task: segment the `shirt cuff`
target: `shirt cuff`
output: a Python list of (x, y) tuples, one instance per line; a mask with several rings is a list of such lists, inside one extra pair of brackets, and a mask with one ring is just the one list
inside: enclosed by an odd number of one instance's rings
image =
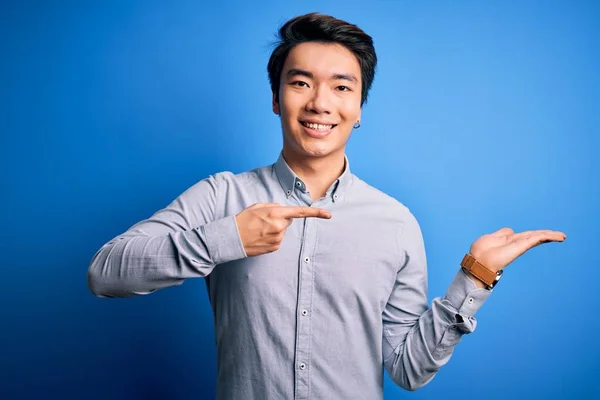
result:
[(210, 257), (215, 265), (247, 257), (239, 232), (235, 216), (229, 216), (202, 226), (201, 227), (204, 234)]
[(492, 291), (484, 288), (478, 288), (474, 283), (461, 268), (457, 273), (446, 293), (445, 298), (457, 311), (461, 316), (472, 317), (479, 309), (490, 295)]

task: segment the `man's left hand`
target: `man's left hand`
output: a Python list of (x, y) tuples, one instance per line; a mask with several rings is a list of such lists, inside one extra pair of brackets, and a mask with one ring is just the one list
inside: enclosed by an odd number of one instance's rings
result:
[[(566, 234), (560, 231), (546, 230), (534, 230), (515, 233), (511, 228), (503, 228), (493, 233), (484, 235), (479, 238), (471, 245), (470, 254), (474, 257), (487, 268), (495, 272), (504, 268), (525, 252), (532, 248), (548, 242), (563, 242), (566, 238)], [(476, 279), (472, 278), (479, 287), (484, 287), (485, 285)]]

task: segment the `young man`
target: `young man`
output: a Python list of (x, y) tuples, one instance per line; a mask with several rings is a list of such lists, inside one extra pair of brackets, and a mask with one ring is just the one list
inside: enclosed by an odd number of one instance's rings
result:
[(509, 227), (479, 238), (472, 245), (445, 296), (436, 298), (428, 307), (426, 257), (419, 224), (405, 206), (351, 174), (345, 147), (352, 130), (360, 126), (361, 110), (373, 80), (376, 60), (372, 39), (359, 28), (329, 16), (310, 14), (289, 20), (280, 30), (280, 42), (267, 65), (273, 94), (273, 110), (281, 119), (284, 146), (276, 163), (239, 174), (220, 172), (195, 184), (166, 207), (105, 244), (93, 257), (88, 274), (90, 291), (100, 297), (124, 297), (148, 293), (182, 283), (186, 278), (205, 277), (213, 312), (218, 351), (217, 395), (221, 399), (374, 399), (383, 397), (383, 364), (395, 383), (412, 391), (428, 383), (449, 358), (462, 336), (475, 330), (474, 315), (491, 292), (504, 267), (530, 248), (548, 241), (564, 241), (564, 233), (553, 231), (531, 231), (515, 234)]

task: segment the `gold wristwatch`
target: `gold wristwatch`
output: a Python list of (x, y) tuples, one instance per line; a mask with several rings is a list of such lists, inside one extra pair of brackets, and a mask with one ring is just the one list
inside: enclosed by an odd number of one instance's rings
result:
[(497, 272), (492, 271), (479, 262), (475, 257), (468, 253), (464, 257), (461, 263), (461, 267), (466, 271), (485, 284), (487, 289), (490, 290), (496, 285), (502, 276), (503, 270), (500, 270)]

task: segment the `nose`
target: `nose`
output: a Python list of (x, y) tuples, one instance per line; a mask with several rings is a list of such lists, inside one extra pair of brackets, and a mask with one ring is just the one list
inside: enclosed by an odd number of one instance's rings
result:
[(327, 88), (321, 86), (317, 86), (313, 92), (311, 97), (306, 105), (306, 110), (313, 113), (322, 114), (331, 114), (331, 102), (329, 98), (329, 93)]

